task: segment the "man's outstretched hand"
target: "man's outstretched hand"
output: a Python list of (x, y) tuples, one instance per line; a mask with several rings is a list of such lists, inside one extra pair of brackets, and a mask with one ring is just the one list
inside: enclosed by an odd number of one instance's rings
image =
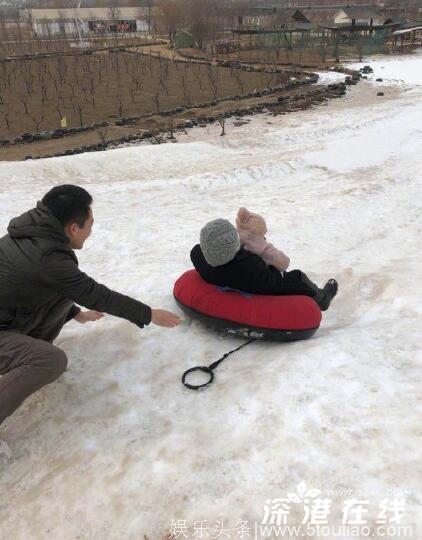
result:
[(96, 321), (100, 319), (104, 316), (104, 314), (100, 312), (92, 310), (87, 310), (89, 311), (80, 311), (74, 318), (75, 320), (81, 324), (85, 324), (87, 322)]
[[(181, 323), (181, 318), (171, 312), (165, 310), (159, 309), (152, 309), (152, 315), (151, 322), (156, 325), (163, 327), (171, 328), (177, 326)], [(81, 311), (73, 318), (78, 322), (82, 324), (93, 321), (96, 321), (102, 318), (104, 314), (100, 312), (92, 310), (86, 311)]]
[(181, 318), (171, 312), (165, 310), (159, 309), (152, 309), (152, 315), (151, 322), (156, 325), (163, 327), (171, 328), (177, 326), (181, 323)]

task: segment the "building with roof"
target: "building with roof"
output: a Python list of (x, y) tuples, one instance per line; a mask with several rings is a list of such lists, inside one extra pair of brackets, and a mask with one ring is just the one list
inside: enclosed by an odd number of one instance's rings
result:
[(355, 26), (362, 27), (366, 26), (370, 27), (382, 25), (384, 21), (382, 16), (376, 8), (368, 6), (350, 6), (339, 9), (334, 16), (334, 24), (337, 26), (349, 26), (353, 27)]
[(300, 11), (294, 8), (288, 8), (273, 6), (269, 7), (263, 6), (250, 8), (244, 15), (239, 16), (238, 19), (239, 27), (256, 28), (260, 28), (264, 29), (269, 28), (280, 28), (292, 30), (292, 29), (303, 30), (311, 28), (311, 21)]
[(338, 8), (344, 5), (353, 6), (367, 6), (376, 3), (380, 2), (376, 0), (336, 0), (289, 0), (288, 3), (289, 7), (304, 8), (302, 9), (309, 8)]
[(395, 48), (401, 48), (408, 47), (411, 49), (422, 46), (422, 24), (418, 25), (420, 26), (415, 26), (401, 29), (396, 31), (391, 34), (390, 39), (393, 43)]
[(34, 36), (41, 37), (72, 36), (92, 36), (111, 33), (150, 32), (150, 6), (145, 6), (99, 7), (89, 7), (30, 9), (26, 10), (25, 15), (31, 25)]

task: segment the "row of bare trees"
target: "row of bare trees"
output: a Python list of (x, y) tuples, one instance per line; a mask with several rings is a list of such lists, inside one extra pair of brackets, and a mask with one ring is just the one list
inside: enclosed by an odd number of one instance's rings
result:
[(225, 4), (222, 0), (202, 0), (199, 2), (195, 0), (188, 0), (181, 2), (177, 0), (158, 0), (155, 13), (155, 24), (158, 32), (166, 33), (172, 44), (176, 35), (180, 30), (189, 29), (194, 39), (200, 48), (206, 40), (215, 40), (217, 33), (224, 29), (224, 20), (226, 15)]
[(62, 56), (5, 62), (0, 62), (0, 134), (18, 134), (24, 131), (59, 128), (62, 121), (66, 117), (68, 126), (81, 126), (95, 122), (129, 116), (158, 113), (181, 105), (189, 107), (201, 102), (215, 100), (225, 95), (242, 94), (280, 82), (276, 73), (250, 73), (234, 68), (229, 69), (196, 62), (174, 62), (159, 55), (117, 52), (109, 54)]

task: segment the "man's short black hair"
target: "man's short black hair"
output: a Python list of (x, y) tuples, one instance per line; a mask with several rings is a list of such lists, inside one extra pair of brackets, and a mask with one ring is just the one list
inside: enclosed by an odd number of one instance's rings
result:
[(78, 186), (72, 185), (60, 185), (53, 188), (43, 197), (42, 202), (61, 223), (64, 226), (71, 222), (75, 222), (79, 227), (83, 227), (90, 214), (90, 207), (93, 200), (91, 195), (84, 189)]

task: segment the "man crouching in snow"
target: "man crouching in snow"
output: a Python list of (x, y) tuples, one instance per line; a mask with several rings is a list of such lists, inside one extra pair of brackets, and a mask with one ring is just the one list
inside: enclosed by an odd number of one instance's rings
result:
[[(67, 358), (63, 351), (52, 344), (66, 322), (73, 318), (81, 324), (101, 318), (104, 312), (126, 319), (141, 328), (150, 323), (165, 327), (174, 327), (180, 323), (180, 318), (169, 311), (151, 308), (141, 302), (107, 288), (79, 270), (76, 256), (73, 250), (82, 248), (86, 239), (90, 236), (94, 220), (91, 207), (92, 196), (81, 187), (70, 185), (61, 185), (50, 190), (36, 207), (10, 222), (7, 235), (0, 239), (0, 376), (0, 424), (18, 408), (26, 398), (45, 385), (54, 381), (66, 370)], [(82, 305), (90, 310), (83, 312), (75, 303)]]

